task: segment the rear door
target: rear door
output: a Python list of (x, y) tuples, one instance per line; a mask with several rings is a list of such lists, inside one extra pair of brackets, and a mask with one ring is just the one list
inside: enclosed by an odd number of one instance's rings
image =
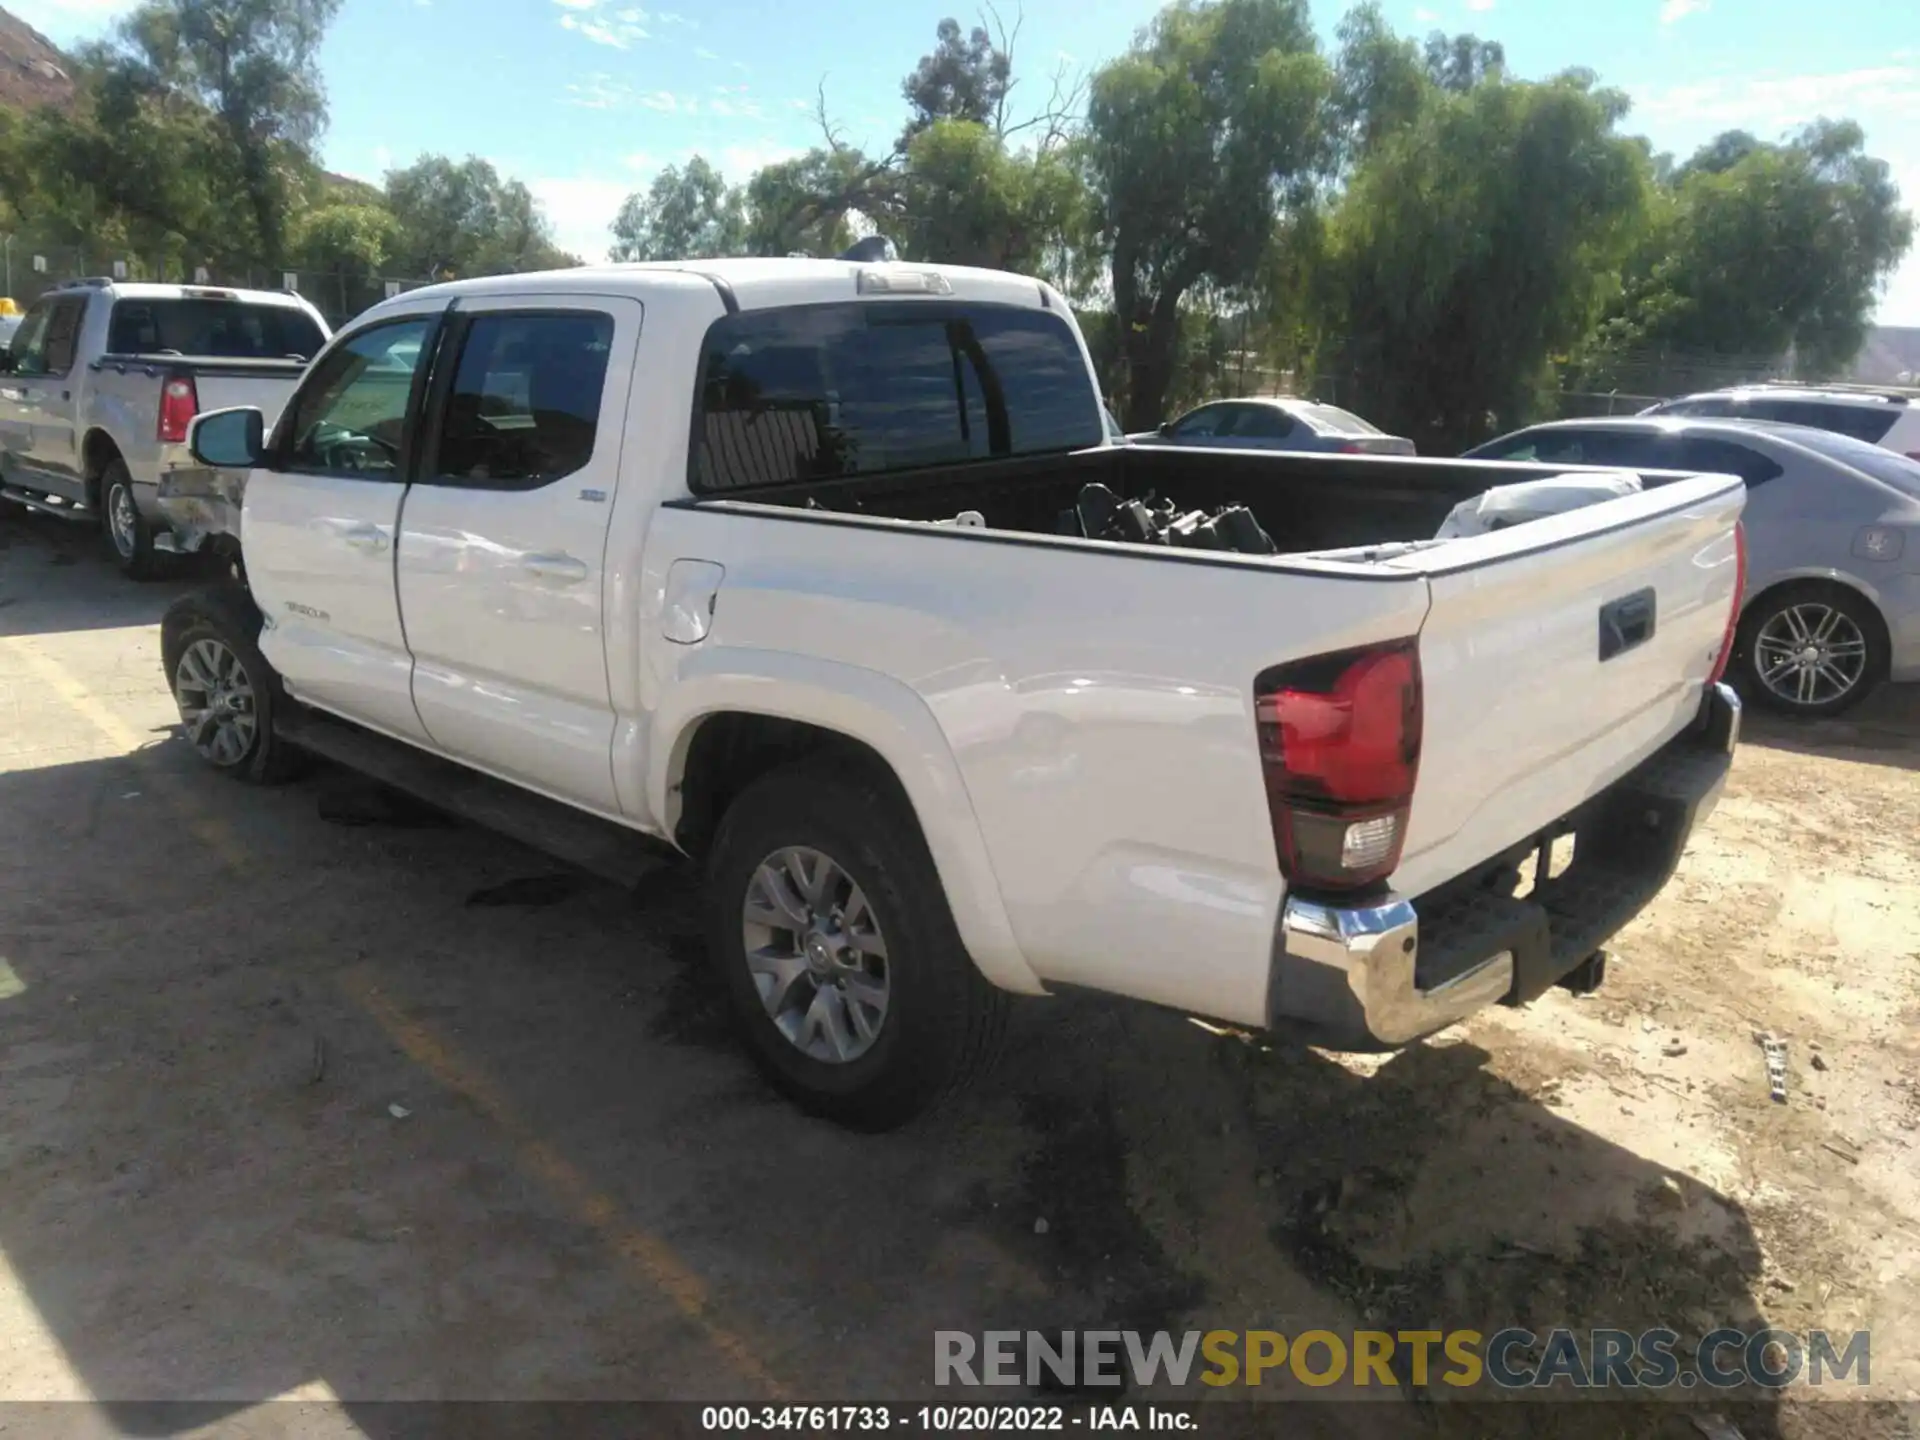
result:
[(1414, 895), (1531, 836), (1652, 754), (1692, 718), (1721, 643), (1735, 595), (1735, 524), (1745, 499), (1741, 483), (1723, 476), (1703, 476), (1422, 552), (1395, 565), (1428, 573), (1432, 603), (1419, 637), (1424, 690), (1424, 741), (1408, 835), (1395, 887)]
[(252, 473), (245, 491), (242, 530), (249, 585), (267, 621), (261, 649), (298, 698), (404, 738), (427, 739), (411, 696), (411, 665), (395, 590), (395, 545), (402, 497), (418, 443), (416, 419), (445, 301), (424, 303), (418, 312), (388, 313), (345, 338), (317, 362), (286, 409), (266, 463)]
[(606, 666), (603, 597), (608, 522), (619, 477), (623, 427), (643, 309), (636, 299), (570, 295), (462, 298), (454, 315), (430, 411), (431, 440), (406, 503), (399, 546), (398, 590), (414, 664), (413, 697), (425, 728), (441, 750), (469, 763), (603, 813), (618, 813), (611, 768), (613, 717)]

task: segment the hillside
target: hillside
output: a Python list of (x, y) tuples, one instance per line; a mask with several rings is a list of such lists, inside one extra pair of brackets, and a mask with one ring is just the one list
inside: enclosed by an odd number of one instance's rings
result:
[(69, 73), (67, 58), (44, 36), (4, 9), (0, 9), (0, 106), (26, 110), (50, 104), (65, 109), (73, 103), (75, 87)]

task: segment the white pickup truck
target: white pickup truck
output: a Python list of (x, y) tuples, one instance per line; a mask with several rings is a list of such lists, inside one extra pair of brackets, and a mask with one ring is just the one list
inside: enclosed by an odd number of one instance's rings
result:
[(1339, 1049), (1396, 1048), (1489, 1005), (1600, 982), (1600, 946), (1659, 890), (1725, 779), (1740, 715), (1722, 672), (1741, 565), (1738, 479), (1650, 474), (1644, 491), (1472, 538), (1432, 539), (1454, 505), (1490, 487), (1556, 471), (1479, 462), (1159, 449), (1109, 444), (1092, 367), (1067, 303), (1047, 284), (993, 272), (892, 263), (790, 259), (593, 268), (458, 282), (410, 293), (366, 312), (321, 354), (270, 436), (257, 410), (201, 416), (190, 444), (205, 473), (247, 472), (237, 529), (247, 585), (182, 598), (163, 622), (164, 661), (190, 740), (228, 774), (265, 780), (317, 750), (620, 877), (675, 851), (704, 863), (711, 946), (753, 1057), (781, 1088), (813, 1110), (869, 1128), (902, 1122), (979, 1067), (1015, 995), (1086, 986)]
[(144, 580), (157, 570), (156, 552), (170, 548), (157, 504), (158, 483), (171, 466), (187, 460), (186, 429), (197, 412), (247, 405), (276, 415), (329, 330), (313, 306), (292, 293), (89, 279), (55, 286), (33, 304), (19, 323), (10, 351), (0, 355), (0, 497), (59, 518), (98, 524), (112, 555), (127, 574)]

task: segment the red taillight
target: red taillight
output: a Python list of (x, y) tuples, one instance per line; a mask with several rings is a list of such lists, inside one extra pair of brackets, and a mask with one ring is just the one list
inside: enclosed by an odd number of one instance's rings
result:
[(157, 426), (157, 439), (166, 443), (182, 443), (186, 440), (188, 428), (197, 413), (197, 391), (192, 376), (175, 376), (167, 379), (162, 387)]
[(1364, 447), (1358, 443), (1350, 441), (1342, 441), (1335, 446), (1335, 452), (1345, 454), (1359, 454), (1366, 453)]
[(1255, 680), (1255, 713), (1273, 831), (1281, 870), (1293, 886), (1344, 890), (1364, 887), (1385, 878), (1398, 865), (1417, 771), (1421, 740), (1421, 684), (1417, 648), (1409, 641), (1327, 655), (1274, 668)]
[(1725, 676), (1730, 660), (1740, 616), (1746, 575), (1747, 556), (1743, 522), (1737, 522), (1735, 534), (1736, 558), (1735, 582), (1727, 620), (1720, 648), (1708, 679), (1710, 685), (1718, 682)]

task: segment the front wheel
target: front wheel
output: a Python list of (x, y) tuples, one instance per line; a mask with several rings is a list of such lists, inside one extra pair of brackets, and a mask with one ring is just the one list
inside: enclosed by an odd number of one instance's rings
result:
[(752, 784), (726, 812), (707, 865), (709, 940), (750, 1055), (775, 1086), (806, 1110), (859, 1130), (884, 1130), (899, 1126), (974, 1079), (989, 1064), (1003, 1036), (1008, 999), (983, 978), (963, 947), (938, 876), (911, 810), (888, 783), (858, 764), (813, 760), (770, 774)]
[(286, 702), (277, 677), (258, 648), (259, 617), (249, 603), (225, 592), (211, 591), (184, 596), (170, 607), (162, 621), (163, 660), (186, 738), (206, 762), (233, 778), (269, 784), (293, 776), (303, 759), (273, 732), (276, 708)]
[(1862, 700), (1886, 673), (1889, 656), (1884, 631), (1871, 604), (1855, 592), (1830, 584), (1816, 582), (1785, 587), (1759, 600), (1742, 621), (1738, 650), (1745, 687), (1759, 703), (1784, 714), (1813, 718), (1837, 715)]

